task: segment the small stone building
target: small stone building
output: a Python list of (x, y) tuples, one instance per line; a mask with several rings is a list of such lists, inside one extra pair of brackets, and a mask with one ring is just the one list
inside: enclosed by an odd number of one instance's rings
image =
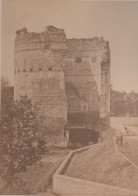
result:
[(14, 54), (15, 56), (14, 60), (15, 68), (15, 92), (14, 96), (16, 100), (22, 95), (27, 94), (37, 106), (39, 109), (39, 121), (40, 131), (44, 138), (52, 145), (64, 145), (65, 140), (64, 131), (65, 126), (71, 117), (82, 115), (92, 118), (93, 115), (88, 115), (94, 113), (99, 114), (99, 117), (103, 119), (107, 125), (109, 125), (110, 107), (110, 52), (109, 43), (101, 38), (96, 37), (87, 39), (67, 39), (64, 30), (56, 28), (52, 26), (48, 26), (44, 32), (40, 33), (29, 33), (26, 28), (16, 31), (15, 48)]

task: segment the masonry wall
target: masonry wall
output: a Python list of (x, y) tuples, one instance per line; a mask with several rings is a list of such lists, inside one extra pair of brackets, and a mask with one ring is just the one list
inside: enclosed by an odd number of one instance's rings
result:
[(137, 196), (138, 194), (138, 192), (136, 191), (122, 188), (108, 185), (102, 184), (100, 183), (87, 181), (62, 175), (54, 175), (53, 184), (53, 191), (57, 194), (69, 196), (71, 195), (74, 196), (84, 196), (88, 195), (101, 196)]
[[(102, 39), (95, 38), (91, 39), (73, 39), (67, 40), (68, 50), (68, 55), (64, 61), (64, 65), (63, 69), (65, 76), (65, 81), (66, 91), (69, 109), (68, 107), (68, 113), (76, 112), (93, 111), (97, 111), (102, 114), (101, 117), (103, 118), (107, 118), (107, 110), (109, 110), (110, 100), (110, 86), (108, 85), (110, 82), (110, 77), (107, 78), (107, 73), (110, 73), (110, 63), (107, 64), (107, 70), (104, 72), (102, 72), (102, 62), (109, 62), (110, 56), (110, 51), (108, 42), (106, 42)], [(106, 92), (103, 90), (103, 86), (100, 84), (104, 84), (107, 87)], [(106, 97), (108, 97), (108, 100), (104, 99), (102, 94), (106, 94)], [(105, 105), (103, 109), (101, 106), (101, 102), (103, 106)]]
[(24, 29), (23, 32), (17, 32), (16, 42), (15, 47), (15, 99), (17, 99), (22, 95), (27, 94), (32, 100), (38, 108), (39, 118), (39, 127), (43, 136), (52, 144), (60, 144), (64, 142), (64, 127), (67, 121), (67, 100), (65, 92), (64, 74), (60, 64), (56, 63), (53, 54), (50, 49), (46, 48), (47, 42), (44, 40), (39, 40), (40, 38), (42, 39), (44, 35), (42, 35), (38, 38), (36, 34), (32, 35), (28, 34)]
[(49, 133), (54, 134), (51, 138), (60, 134), (63, 142), (63, 130), (68, 118), (68, 115), (75, 113), (84, 113), (97, 111), (104, 120), (109, 124), (110, 98), (110, 51), (108, 42), (98, 38), (86, 39), (67, 39), (64, 30), (49, 26), (48, 26), (45, 32), (39, 33), (28, 33), (26, 28), (20, 30), (16, 32), (15, 49), (15, 99), (19, 97), (21, 94), (25, 94), (29, 95), (39, 108), (39, 119), (42, 132), (48, 137)]

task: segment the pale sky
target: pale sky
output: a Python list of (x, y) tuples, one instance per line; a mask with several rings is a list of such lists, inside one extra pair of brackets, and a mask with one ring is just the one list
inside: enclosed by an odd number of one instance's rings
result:
[(15, 31), (26, 26), (29, 32), (39, 32), (44, 31), (45, 26), (52, 25), (58, 28), (64, 28), (67, 38), (90, 38), (95, 36), (99, 37), (103, 36), (104, 39), (109, 41), (111, 50), (111, 82), (114, 90), (124, 90), (128, 92), (134, 90), (138, 92), (138, 2), (127, 1), (123, 2), (119, 1), (114, 2), (112, 1), (100, 1), (95, 1), (63, 0), (3, 0), (2, 9), (2, 75), (7, 76), (9, 80), (13, 83), (14, 79), (14, 49)]

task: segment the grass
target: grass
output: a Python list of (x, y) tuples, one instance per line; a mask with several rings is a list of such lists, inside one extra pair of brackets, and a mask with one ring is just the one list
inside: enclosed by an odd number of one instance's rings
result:
[(118, 146), (120, 151), (127, 157), (132, 161), (138, 166), (138, 137), (128, 136), (129, 137), (124, 137), (123, 140), (123, 146), (121, 147), (120, 145)]
[(90, 181), (93, 181), (101, 183), (107, 184), (124, 188), (130, 188), (128, 189), (138, 190), (138, 170), (132, 166), (129, 162), (123, 159), (115, 149), (113, 143), (111, 142), (104, 142), (97, 145), (95, 145), (90, 149), (86, 151), (79, 154), (74, 155), (67, 169), (66, 174), (67, 175), (73, 177)]
[[(44, 157), (39, 161), (32, 165), (27, 167), (26, 171), (22, 172), (16, 174), (13, 181), (3, 194), (8, 195), (26, 195), (37, 194), (41, 193), (46, 192), (50, 185), (51, 185), (52, 177), (52, 176), (61, 163), (65, 158), (67, 154), (67, 151), (59, 149), (59, 150), (52, 149), (51, 152), (51, 153)], [(48, 192), (47, 191), (47, 195), (52, 195), (52, 193)]]

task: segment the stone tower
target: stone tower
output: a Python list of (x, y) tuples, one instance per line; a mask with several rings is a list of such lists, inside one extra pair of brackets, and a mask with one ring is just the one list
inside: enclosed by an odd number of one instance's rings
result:
[(52, 26), (48, 26), (44, 32), (40, 33), (28, 33), (26, 28), (16, 31), (15, 50), (15, 99), (18, 99), (22, 95), (27, 94), (38, 107), (39, 109), (39, 119), (41, 132), (51, 144), (61, 144), (64, 140), (64, 127), (71, 115), (83, 113), (89, 115), (92, 111), (97, 111), (102, 119), (109, 125), (110, 101), (110, 51), (108, 42), (105, 41), (96, 37), (88, 39), (67, 39), (64, 30), (56, 28)]

